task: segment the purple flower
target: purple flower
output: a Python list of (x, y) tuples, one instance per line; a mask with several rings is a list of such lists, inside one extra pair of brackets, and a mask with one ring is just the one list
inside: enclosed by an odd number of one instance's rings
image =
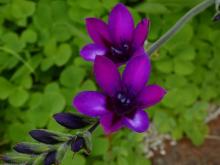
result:
[(116, 65), (112, 61), (107, 58), (103, 56), (97, 56), (95, 60), (94, 69), (95, 76), (98, 84), (101, 88), (102, 92), (89, 91), (85, 91), (78, 94), (74, 99), (73, 104), (79, 112), (88, 116), (100, 118), (100, 122), (106, 134), (112, 133), (125, 126), (137, 132), (142, 132), (146, 131), (149, 125), (149, 120), (147, 114), (144, 109), (149, 107), (157, 103), (162, 99), (166, 92), (164, 89), (157, 85), (151, 85), (145, 86), (149, 78), (150, 72), (150, 61), (147, 55), (146, 54), (139, 56), (133, 57), (128, 63), (121, 77), (118, 71)]
[(107, 24), (101, 20), (96, 18), (87, 18), (86, 23), (87, 31), (94, 43), (89, 44), (84, 47), (83, 48), (80, 53), (82, 57), (86, 60), (90, 61), (94, 61), (97, 55), (101, 56), (105, 56), (112, 60), (118, 66), (121, 64), (125, 63), (132, 57), (136, 55), (136, 52), (144, 52), (143, 46), (148, 34), (149, 24), (149, 20), (144, 19), (138, 24), (136, 28), (135, 27), (133, 19), (130, 13), (123, 4), (120, 3), (114, 7), (110, 14), (109, 19)]

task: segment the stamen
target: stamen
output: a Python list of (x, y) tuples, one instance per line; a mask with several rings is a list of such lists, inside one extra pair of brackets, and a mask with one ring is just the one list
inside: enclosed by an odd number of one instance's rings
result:
[(113, 47), (111, 47), (111, 51), (113, 56), (122, 55), (124, 53), (122, 51)]

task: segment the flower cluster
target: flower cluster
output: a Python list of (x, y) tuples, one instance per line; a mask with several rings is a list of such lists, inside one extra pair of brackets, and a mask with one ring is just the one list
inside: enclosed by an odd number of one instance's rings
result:
[[(29, 132), (31, 137), (39, 143), (23, 142), (19, 143), (13, 147), (15, 153), (6, 154), (0, 157), (5, 163), (14, 164), (28, 164), (26, 165), (39, 164), (49, 165), (56, 164), (60, 164), (60, 163), (69, 147), (75, 153), (80, 151), (82, 148), (86, 153), (90, 153), (91, 149), (91, 135), (92, 131), (89, 130), (82, 133), (80, 132), (75, 135), (46, 130), (47, 129), (37, 129)], [(54, 119), (62, 126), (68, 129), (82, 129), (96, 122), (90, 118), (83, 116), (76, 115), (71, 113), (59, 113), (54, 115)]]
[(143, 46), (148, 34), (148, 31), (150, 23), (148, 19), (143, 19), (135, 28), (133, 19), (130, 13), (123, 4), (117, 4), (113, 9), (110, 14), (109, 19), (107, 24), (101, 20), (96, 18), (86, 18), (86, 25), (88, 33), (94, 43), (89, 44), (84, 47), (80, 52), (81, 56), (86, 60), (91, 61), (95, 61), (96, 56), (104, 56), (108, 58), (114, 62), (118, 66), (126, 63), (133, 57), (140, 54), (144, 54), (144, 50)]
[[(106, 134), (112, 133), (125, 126), (137, 132), (145, 132), (149, 126), (149, 119), (146, 112), (143, 110), (157, 103), (162, 99), (166, 92), (163, 88), (157, 85), (146, 85), (150, 75), (151, 68), (149, 56), (144, 50), (144, 43), (147, 37), (149, 28), (149, 20), (143, 19), (135, 28), (133, 19), (130, 13), (123, 4), (117, 4), (110, 13), (109, 19), (107, 24), (101, 20), (94, 18), (90, 18), (86, 19), (87, 31), (94, 43), (86, 45), (81, 51), (81, 55), (85, 60), (94, 61), (94, 74), (97, 82), (101, 89), (101, 92), (87, 91), (79, 93), (75, 98), (73, 102), (74, 107), (81, 113), (88, 116), (100, 118), (100, 122)], [(127, 64), (121, 77), (117, 67), (123, 64)]]
[[(87, 30), (94, 43), (89, 44), (82, 48), (80, 52), (81, 56), (86, 60), (94, 62), (93, 68), (96, 81), (101, 89), (100, 91), (84, 91), (79, 93), (73, 100), (73, 106), (82, 114), (87, 116), (81, 116), (69, 113), (59, 113), (54, 115), (54, 119), (61, 125), (68, 129), (82, 129), (88, 126), (94, 125), (88, 129), (80, 132), (74, 135), (50, 131), (43, 129), (34, 130), (30, 131), (30, 136), (39, 143), (32, 143), (24, 142), (18, 144), (13, 148), (17, 153), (7, 154), (0, 157), (5, 163), (20, 164), (45, 164), (43, 165), (59, 164), (69, 147), (74, 152), (78, 152), (83, 149), (88, 154), (91, 150), (91, 134), (100, 123), (106, 134), (110, 134), (124, 127), (126, 127), (137, 132), (143, 132), (147, 130), (149, 126), (149, 119), (147, 113), (143, 110), (159, 102), (164, 96), (166, 92), (163, 88), (157, 85), (147, 85), (150, 76), (151, 68), (150, 60), (148, 55), (144, 50), (144, 43), (148, 34), (149, 24), (149, 20), (143, 19), (135, 28), (133, 19), (130, 13), (123, 4), (120, 3), (113, 8), (110, 14), (108, 24), (104, 23), (103, 21), (95, 18), (90, 18), (86, 19)], [(119, 73), (118, 67), (124, 64), (126, 65), (122, 74)]]

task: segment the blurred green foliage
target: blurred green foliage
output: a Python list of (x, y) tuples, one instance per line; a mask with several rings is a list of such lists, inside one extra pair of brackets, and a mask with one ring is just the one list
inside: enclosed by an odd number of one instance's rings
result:
[[(37, 128), (47, 128), (53, 130), (63, 130), (52, 119), (52, 114), (63, 111), (75, 111), (71, 106), (74, 95), (81, 90), (97, 90), (92, 73), (92, 63), (83, 61), (79, 54), (79, 49), (91, 40), (86, 35), (84, 17), (99, 17), (107, 20), (108, 13), (118, 0), (73, 0), (0, 0), (0, 122), (0, 150), (5, 151), (9, 145), (21, 141), (30, 140), (27, 134), (29, 130)], [(161, 104), (148, 110), (156, 127), (163, 133), (168, 132), (176, 139), (180, 139), (185, 135), (190, 138), (195, 145), (201, 145), (208, 130), (203, 120), (207, 115), (208, 104), (213, 102), (219, 104), (220, 92), (220, 58), (219, 54), (220, 42), (218, 42), (220, 35), (218, 23), (212, 23), (211, 19), (214, 12), (210, 9), (194, 19), (161, 49), (153, 55), (152, 62), (153, 71), (151, 77), (151, 83), (158, 83), (167, 89), (168, 93)], [(143, 135), (124, 130), (119, 132), (111, 138), (104, 138), (102, 131), (99, 127), (93, 138), (94, 148), (91, 156), (86, 158), (81, 155), (76, 155), (73, 159), (71, 153), (67, 154), (63, 163), (65, 165), (74, 163), (78, 165), (92, 164), (97, 165), (107, 164), (112, 165), (146, 165), (151, 163), (144, 158), (140, 144), (143, 139)], [(134, 0), (124, 0), (123, 2), (129, 5), (136, 23), (143, 17), (150, 17), (151, 23), (149, 42), (155, 41), (174, 24), (176, 20), (194, 5), (200, 2), (200, 0), (165, 0), (148, 0), (144, 1)]]

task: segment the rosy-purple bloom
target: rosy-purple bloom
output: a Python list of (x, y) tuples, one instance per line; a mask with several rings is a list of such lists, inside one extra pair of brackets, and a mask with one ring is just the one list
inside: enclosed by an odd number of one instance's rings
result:
[(150, 63), (149, 57), (144, 53), (134, 57), (129, 61), (122, 75), (118, 72), (117, 67), (111, 60), (103, 56), (97, 56), (95, 60), (94, 67), (94, 71), (96, 80), (98, 84), (101, 88), (103, 92), (89, 91), (85, 91), (78, 94), (74, 99), (73, 104), (79, 112), (85, 115), (93, 117), (100, 117), (100, 122), (106, 134), (114, 132), (123, 127), (127, 127), (137, 132), (143, 132), (147, 130), (149, 126), (149, 119), (147, 113), (143, 110), (157, 103), (162, 99), (166, 92), (163, 88), (157, 85), (145, 85), (149, 78), (151, 68)]
[(118, 66), (127, 62), (129, 59), (137, 54), (136, 52), (144, 52), (143, 46), (148, 34), (149, 26), (149, 20), (143, 19), (135, 28), (134, 22), (132, 16), (128, 10), (123, 4), (120, 3), (114, 7), (110, 13), (108, 23), (106, 23), (99, 19), (95, 18), (86, 18), (86, 25), (88, 33), (93, 41), (93, 43), (89, 44), (82, 48), (80, 52), (81, 56), (86, 60), (90, 61), (94, 61), (97, 55), (101, 56), (105, 56), (112, 60)]

